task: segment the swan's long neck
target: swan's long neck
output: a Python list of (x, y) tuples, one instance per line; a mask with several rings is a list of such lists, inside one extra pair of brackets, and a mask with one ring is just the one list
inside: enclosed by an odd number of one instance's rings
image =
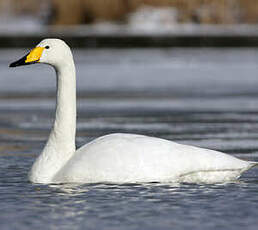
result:
[(76, 121), (76, 87), (75, 68), (73, 62), (60, 68), (56, 68), (57, 82), (57, 89), (56, 112), (54, 125), (51, 132), (50, 137), (48, 142), (54, 143), (61, 145), (66, 148), (74, 150), (75, 148), (75, 143)]
[(57, 91), (56, 110), (55, 121), (48, 140), (42, 152), (33, 165), (29, 175), (29, 179), (33, 182), (42, 183), (50, 183), (54, 176), (70, 158), (74, 154), (75, 150), (76, 119), (76, 78), (74, 62), (72, 56), (71, 59), (59, 66), (55, 66), (56, 73), (57, 77)]

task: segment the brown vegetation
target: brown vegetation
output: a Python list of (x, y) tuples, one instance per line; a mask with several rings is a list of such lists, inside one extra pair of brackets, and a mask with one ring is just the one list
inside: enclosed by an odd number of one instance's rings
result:
[(159, 7), (163, 7), (168, 6), (176, 8), (179, 16), (178, 21), (183, 23), (194, 22), (204, 24), (220, 24), (243, 23), (258, 23), (258, 0), (40, 0), (0, 0), (0, 9), (1, 7), (1, 3), (8, 1), (12, 2), (16, 13), (27, 11), (34, 12), (38, 12), (39, 8), (39, 3), (48, 2), (52, 4), (53, 14), (52, 24), (69, 24), (88, 23), (102, 21), (125, 21), (128, 14), (134, 11), (138, 8), (144, 5), (149, 5)]
[[(207, 24), (220, 24), (243, 23), (258, 23), (258, 4), (257, 0), (75, 0), (71, 1), (67, 0), (53, 0), (57, 10), (56, 19), (52, 22), (55, 24), (89, 23), (95, 21), (103, 21), (107, 20), (112, 21), (122, 21), (126, 19), (126, 15), (131, 12), (144, 5), (149, 5), (159, 7), (171, 6), (177, 9), (179, 13), (179, 22), (193, 22)], [(70, 4), (66, 4), (66, 2), (73, 2), (74, 6)]]

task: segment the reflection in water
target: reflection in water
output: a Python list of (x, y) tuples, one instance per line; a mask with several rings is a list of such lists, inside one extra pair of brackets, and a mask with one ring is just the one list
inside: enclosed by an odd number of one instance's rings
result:
[[(105, 184), (66, 185), (35, 186), (37, 196), (32, 200), (36, 201), (33, 205), (35, 212), (39, 212), (44, 214), (52, 224), (59, 220), (58, 226), (62, 226), (66, 229), (75, 228), (74, 223), (79, 227), (92, 226), (98, 227), (106, 225), (111, 227), (118, 228), (122, 226), (126, 229), (138, 229), (143, 223), (147, 228), (156, 229), (153, 227), (164, 226), (170, 227), (173, 224), (188, 228), (191, 224), (196, 226), (200, 224), (200, 229), (205, 229), (210, 226), (211, 222), (217, 222), (217, 224), (222, 224), (227, 220), (231, 219), (236, 223), (245, 223), (244, 219), (238, 220), (239, 214), (246, 212), (241, 210), (235, 213), (236, 209), (240, 204), (244, 208), (256, 208), (256, 204), (246, 207), (247, 203), (257, 201), (258, 199), (253, 196), (252, 185), (248, 185), (241, 183), (210, 185), (176, 184), (167, 184), (151, 183), (149, 184), (123, 184), (119, 185)], [(246, 197), (246, 193), (254, 197), (251, 201)], [(204, 220), (209, 217), (209, 222)]]
[(51, 184), (48, 186), (60, 195), (69, 196), (76, 196), (82, 194), (80, 193), (85, 193), (90, 190), (88, 188), (83, 186), (80, 184), (75, 184), (77, 183), (72, 184), (68, 184), (69, 183), (65, 184)]

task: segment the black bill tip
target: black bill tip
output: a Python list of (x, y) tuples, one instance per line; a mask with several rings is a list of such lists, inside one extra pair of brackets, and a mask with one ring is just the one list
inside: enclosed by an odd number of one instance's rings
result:
[(25, 63), (27, 55), (25, 55), (25, 56), (17, 61), (14, 62), (9, 65), (9, 67), (15, 67), (27, 64)]
[(28, 65), (32, 64), (37, 63), (37, 61), (27, 62), (25, 62), (27, 58), (28, 54), (26, 55), (17, 61), (14, 62), (9, 65), (9, 67), (15, 67), (24, 65)]

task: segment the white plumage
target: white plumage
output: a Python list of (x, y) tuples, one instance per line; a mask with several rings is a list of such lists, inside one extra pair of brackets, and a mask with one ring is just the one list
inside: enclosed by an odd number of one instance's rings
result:
[[(57, 77), (57, 97), (56, 118), (47, 143), (42, 152), (34, 163), (29, 174), (30, 181), (36, 183), (74, 183), (108, 182), (119, 183), (142, 182), (179, 182), (202, 183), (213, 183), (231, 181), (240, 177), (242, 173), (258, 164), (255, 162), (244, 161), (220, 152), (186, 145), (179, 144), (163, 139), (133, 134), (111, 134), (98, 138), (75, 151), (76, 109), (76, 77), (74, 64), (72, 54), (69, 47), (61, 40), (57, 39), (45, 39), (37, 46), (44, 50), (37, 61), (36, 57), (32, 63), (36, 62), (50, 64), (56, 69)], [(20, 65), (20, 60), (10, 65), (15, 66)], [(27, 64), (31, 63), (27, 60)]]
[(121, 183), (128, 182), (155, 182), (159, 181), (166, 182), (199, 182), (212, 183), (233, 180), (239, 177), (242, 173), (253, 165), (249, 162), (243, 161), (231, 156), (216, 151), (178, 144), (167, 140), (140, 135), (128, 134), (121, 134), (112, 134), (101, 137), (78, 149), (73, 156), (53, 178), (53, 182), (110, 182), (108, 181)]

